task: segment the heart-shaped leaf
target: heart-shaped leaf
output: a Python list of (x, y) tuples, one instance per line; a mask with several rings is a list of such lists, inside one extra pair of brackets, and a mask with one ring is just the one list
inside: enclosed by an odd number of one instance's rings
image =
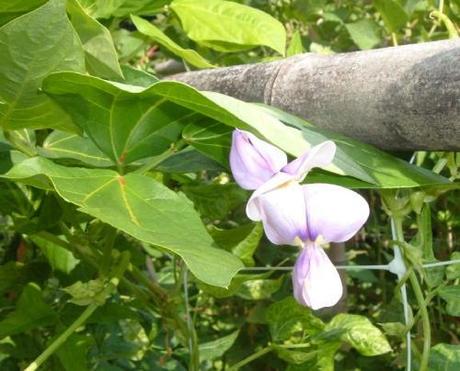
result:
[(150, 177), (132, 173), (121, 177), (116, 171), (101, 169), (89, 169), (60, 166), (44, 158), (36, 157), (24, 161), (11, 169), (4, 177), (27, 182), (35, 177), (45, 176), (52, 184), (57, 193), (65, 200), (79, 206), (81, 211), (97, 218), (142, 241), (161, 247), (182, 257), (193, 274), (202, 281), (211, 285), (223, 287), (228, 286), (232, 278), (242, 266), (241, 262), (233, 255), (225, 251), (213, 247), (213, 242), (189, 200), (183, 195), (175, 193)]

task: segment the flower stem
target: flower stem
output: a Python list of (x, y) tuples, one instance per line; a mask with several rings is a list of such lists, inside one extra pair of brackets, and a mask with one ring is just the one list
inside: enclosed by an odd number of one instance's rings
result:
[(409, 279), (417, 301), (419, 305), (420, 312), (422, 321), (423, 337), (423, 351), (419, 370), (424, 371), (428, 370), (428, 365), (430, 352), (431, 342), (431, 330), (429, 316), (425, 303), (425, 299), (419, 282), (415, 272), (411, 272)]
[(64, 332), (43, 352), (23, 371), (34, 371), (38, 369), (60, 346), (64, 344), (67, 339), (74, 333), (77, 328), (84, 324), (84, 323), (98, 307), (100, 305), (93, 303), (88, 306), (84, 311)]
[[(413, 270), (409, 274), (409, 280), (411, 284), (417, 303), (419, 307), (422, 323), (423, 337), (423, 351), (420, 364), (419, 371), (427, 371), (429, 359), (431, 343), (431, 329), (428, 311), (426, 305), (426, 301), (421, 287), (416, 274)], [(394, 217), (396, 239), (399, 241), (404, 242), (404, 238), (402, 224), (402, 218)], [(407, 350), (409, 353), (410, 349)]]
[(259, 352), (254, 353), (246, 358), (235, 364), (228, 369), (228, 371), (235, 371), (247, 364), (264, 355), (272, 351), (272, 349), (270, 345), (269, 345), (258, 351)]

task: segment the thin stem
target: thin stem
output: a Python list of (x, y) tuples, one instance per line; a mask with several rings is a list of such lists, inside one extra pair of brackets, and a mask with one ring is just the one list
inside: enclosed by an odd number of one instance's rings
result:
[(93, 303), (88, 306), (84, 311), (64, 332), (42, 353), (23, 371), (34, 371), (38, 369), (60, 346), (64, 344), (67, 339), (74, 333), (76, 329), (83, 325), (86, 321), (98, 307), (100, 305)]
[[(427, 309), (424, 295), (421, 287), (415, 272), (411, 271), (409, 274), (409, 279), (418, 304), (422, 321), (423, 339), (423, 351), (419, 368), (420, 371), (424, 371), (428, 370), (428, 366), (431, 343), (431, 329), (428, 310)], [(404, 242), (404, 239), (402, 225), (402, 218), (393, 218), (396, 228), (396, 240)], [(407, 351), (410, 351), (409, 347)]]
[(187, 325), (188, 329), (188, 343), (189, 347), (190, 359), (189, 369), (195, 371), (199, 371), (200, 367), (199, 349), (197, 345), (197, 339), (195, 330), (190, 313), (189, 303), (188, 282), (188, 270), (186, 266), (184, 266), (183, 275), (183, 283), (185, 308)]
[(249, 363), (262, 356), (270, 352), (271, 352), (272, 349), (270, 345), (269, 345), (258, 351), (259, 352), (254, 353), (246, 358), (235, 364), (228, 369), (228, 371), (235, 371)]
[(460, 259), (456, 259), (456, 260), (447, 261), (443, 261), (431, 263), (423, 264), (423, 268), (429, 268), (427, 269), (440, 266), (452, 265), (456, 264), (460, 264)]
[[(405, 282), (407, 279), (410, 273), (406, 271), (404, 274), (401, 271), (398, 275), (399, 283), (398, 281), (398, 286), (400, 286), (400, 290), (403, 307), (404, 317), (406, 327), (408, 330), (406, 333), (406, 347), (407, 351), (406, 366), (406, 371), (411, 371), (412, 367), (412, 361), (410, 323), (411, 323), (407, 292), (407, 286)], [(404, 241), (404, 238), (402, 226), (402, 221), (401, 217), (397, 218), (393, 216), (390, 216), (392, 236), (393, 240)], [(403, 259), (401, 253), (399, 246), (395, 245), (394, 248), (394, 254), (395, 258)], [(409, 271), (412, 269), (409, 267)]]
[(419, 282), (415, 273), (416, 272), (412, 272), (409, 277), (419, 308), (422, 321), (423, 337), (423, 350), (422, 357), (419, 370), (424, 371), (428, 370), (428, 365), (430, 352), (431, 342), (431, 330), (429, 316), (425, 303), (425, 299)]

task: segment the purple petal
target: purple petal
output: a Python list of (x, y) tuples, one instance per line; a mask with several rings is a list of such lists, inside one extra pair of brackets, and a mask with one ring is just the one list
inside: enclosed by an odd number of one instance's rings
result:
[(311, 184), (302, 186), (304, 195), (307, 215), (309, 239), (314, 241), (321, 235), (326, 242), (342, 242), (347, 240), (357, 233), (366, 221), (369, 215), (369, 207), (367, 202), (362, 196), (355, 192), (336, 185), (326, 184)]
[(334, 142), (330, 141), (326, 141), (313, 147), (308, 151), (301, 156), (296, 159), (292, 161), (282, 168), (282, 171), (289, 174), (294, 175), (298, 181), (302, 181), (310, 170), (315, 167), (323, 167), (329, 165), (332, 161), (335, 155), (336, 150), (336, 146)]
[(296, 262), (292, 275), (294, 297), (300, 304), (310, 307), (315, 310), (325, 307), (329, 307), (335, 305), (341, 298), (343, 291), (342, 283), (339, 275), (336, 269), (322, 248), (312, 243), (307, 245), (302, 250)]
[[(248, 203), (246, 211), (249, 218), (255, 221), (262, 221), (266, 235), (272, 243), (280, 245), (286, 244), (291, 245), (296, 245), (306, 237), (306, 213), (305, 206), (303, 202), (303, 191), (301, 186), (296, 182), (288, 182), (279, 187), (272, 189), (267, 192), (261, 192), (257, 194), (260, 190), (259, 188), (251, 198)], [(279, 177), (277, 173), (275, 180)], [(265, 183), (261, 188), (266, 187)], [(275, 183), (272, 179), (270, 183)]]
[(287, 157), (284, 152), (272, 145), (259, 139), (252, 134), (242, 130), (234, 130), (232, 140), (232, 145), (230, 153), (230, 165), (234, 179), (242, 188), (250, 190), (256, 189), (268, 180), (284, 166), (287, 164)]

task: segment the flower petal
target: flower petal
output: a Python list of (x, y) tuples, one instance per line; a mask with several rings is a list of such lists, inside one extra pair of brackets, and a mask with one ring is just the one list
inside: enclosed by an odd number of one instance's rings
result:
[(257, 188), (272, 177), (276, 173), (287, 163), (287, 157), (285, 153), (276, 147), (266, 142), (259, 139), (251, 133), (241, 130), (234, 130), (232, 138), (232, 145), (230, 153), (230, 165), (234, 179), (242, 188), (251, 190)]
[(258, 221), (262, 220), (262, 218), (259, 206), (257, 199), (264, 194), (274, 190), (274, 189), (287, 186), (290, 183), (295, 182), (294, 177), (288, 174), (280, 172), (276, 174), (272, 177), (255, 191), (251, 196), (247, 203), (246, 210), (247, 215), (250, 219), (254, 221)]
[(314, 244), (308, 244), (302, 251), (296, 262), (292, 276), (294, 291), (294, 296), (300, 304), (310, 307), (315, 310), (325, 307), (329, 307), (335, 305), (341, 298), (343, 291), (342, 283), (338, 272), (322, 248)]
[(268, 238), (272, 243), (281, 245), (285, 244), (294, 245), (306, 237), (306, 213), (305, 206), (303, 202), (303, 194), (302, 187), (296, 182), (290, 182), (264, 193), (257, 195), (258, 189), (248, 203), (247, 208), (247, 214), (249, 218), (255, 221), (262, 220), (265, 232)]
[(330, 141), (326, 141), (313, 147), (301, 156), (296, 159), (292, 161), (282, 168), (282, 171), (289, 174), (294, 175), (298, 181), (302, 181), (310, 170), (315, 167), (323, 167), (329, 165), (332, 161), (335, 155), (336, 150), (336, 146), (334, 142)]
[(357, 233), (366, 221), (369, 215), (369, 207), (367, 202), (362, 196), (355, 192), (345, 188), (336, 185), (326, 184), (310, 184), (302, 186), (304, 195), (307, 214), (308, 235), (310, 240), (315, 241), (320, 235), (328, 242), (342, 242), (347, 240)]

